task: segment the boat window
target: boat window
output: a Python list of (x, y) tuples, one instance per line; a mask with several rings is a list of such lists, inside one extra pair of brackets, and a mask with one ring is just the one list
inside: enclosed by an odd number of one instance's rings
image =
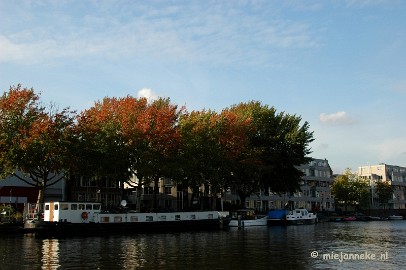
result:
[(49, 208), (50, 208), (48, 204), (45, 205), (45, 210), (49, 210)]
[(160, 220), (165, 221), (166, 220), (166, 216), (160, 216)]
[(100, 204), (94, 204), (93, 207), (94, 210), (100, 210)]
[(175, 220), (180, 220), (180, 215), (175, 215)]
[(130, 221), (133, 222), (138, 222), (138, 216), (131, 216)]
[(80, 204), (78, 205), (79, 209), (80, 210), (85, 210), (85, 205), (84, 204)]
[(103, 223), (109, 223), (109, 217), (100, 217), (100, 222)]
[(190, 218), (191, 219), (193, 220), (197, 218), (196, 217), (195, 215), (191, 215)]
[(153, 221), (153, 216), (146, 216), (146, 221)]
[(208, 219), (213, 219), (213, 214), (208, 214)]
[(77, 204), (71, 204), (71, 210), (77, 210), (78, 207)]
[(69, 204), (63, 203), (61, 204), (60, 205), (60, 209), (63, 210), (69, 210)]
[(114, 222), (122, 222), (122, 217), (120, 216), (115, 216), (114, 218)]
[(92, 204), (86, 204), (86, 210), (92, 210)]
[(54, 210), (58, 210), (59, 205), (57, 204), (55, 204), (54, 209)]

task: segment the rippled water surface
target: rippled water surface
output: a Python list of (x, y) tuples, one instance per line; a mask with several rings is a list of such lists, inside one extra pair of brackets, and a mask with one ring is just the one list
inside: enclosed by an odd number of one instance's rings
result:
[(247, 228), (242, 230), (234, 229), (227, 231), (166, 234), (139, 234), (122, 236), (118, 235), (113, 236), (57, 239), (41, 239), (28, 235), (0, 236), (0, 269), (167, 269), (406, 269), (406, 221), (372, 221), (370, 222), (357, 222), (325, 223), (314, 225), (279, 227)]

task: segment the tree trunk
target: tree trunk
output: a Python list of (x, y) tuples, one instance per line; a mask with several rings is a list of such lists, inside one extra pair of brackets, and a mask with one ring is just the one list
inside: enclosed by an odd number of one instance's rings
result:
[(158, 187), (159, 182), (159, 178), (160, 177), (156, 176), (154, 178), (154, 184), (153, 201), (153, 207), (154, 211), (157, 211), (158, 207), (157, 194), (158, 196), (159, 190), (159, 185)]
[(141, 212), (141, 200), (142, 186), (140, 182), (137, 187), (136, 198), (136, 210), (137, 212)]

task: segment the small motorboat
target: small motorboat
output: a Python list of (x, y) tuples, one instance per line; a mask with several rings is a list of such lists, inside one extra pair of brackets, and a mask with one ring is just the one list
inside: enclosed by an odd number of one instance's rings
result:
[(230, 216), (229, 227), (236, 227), (240, 228), (244, 227), (263, 226), (267, 226), (267, 216), (265, 215), (259, 215), (255, 214), (255, 211), (251, 209), (241, 209), (234, 211), (230, 211)]
[(392, 215), (387, 218), (390, 220), (403, 220), (403, 216), (399, 215)]
[(315, 224), (317, 221), (317, 215), (313, 213), (308, 212), (307, 209), (301, 208), (299, 208), (289, 212), (289, 213), (286, 217), (287, 224), (295, 225), (308, 224)]

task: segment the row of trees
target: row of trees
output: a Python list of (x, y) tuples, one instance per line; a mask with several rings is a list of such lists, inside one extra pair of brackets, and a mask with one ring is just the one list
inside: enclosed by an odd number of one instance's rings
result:
[[(66, 109), (58, 110), (53, 106), (44, 106), (40, 101), (40, 96), (33, 89), (23, 88), (19, 84), (3, 94), (0, 101), (0, 168), (3, 177), (13, 174), (29, 184), (28, 178), (45, 190), (49, 186), (54, 184), (63, 177), (69, 179), (69, 175), (76, 174), (90, 177), (96, 180), (107, 177), (114, 180), (125, 182), (137, 188), (153, 183), (157, 192), (159, 178), (168, 177), (191, 188), (194, 197), (200, 187), (204, 186), (204, 193), (216, 193), (231, 189), (236, 190), (240, 196), (242, 206), (247, 197), (261, 189), (279, 193), (298, 191), (302, 174), (295, 166), (309, 162), (310, 144), (313, 140), (313, 133), (309, 131), (309, 124), (302, 121), (301, 117), (281, 112), (277, 112), (275, 108), (254, 101), (233, 105), (218, 112), (206, 110), (188, 112), (184, 107), (179, 108), (168, 99), (162, 98), (149, 102), (147, 99), (128, 96), (120, 98), (105, 98), (101, 101), (97, 101), (92, 107), (79, 113)], [(131, 181), (133, 175), (137, 176), (138, 182)], [(23, 176), (16, 172), (24, 172)]]
[[(373, 194), (371, 194), (369, 181), (361, 178), (357, 174), (352, 173), (350, 169), (346, 169), (345, 173), (337, 177), (332, 184), (331, 189), (332, 194), (337, 202), (345, 207), (345, 211), (347, 211), (349, 206), (362, 207), (366, 208), (371, 206), (371, 202)], [(388, 182), (376, 182), (374, 188), (378, 201), (385, 209), (386, 205), (393, 196), (393, 190), (391, 186)]]

